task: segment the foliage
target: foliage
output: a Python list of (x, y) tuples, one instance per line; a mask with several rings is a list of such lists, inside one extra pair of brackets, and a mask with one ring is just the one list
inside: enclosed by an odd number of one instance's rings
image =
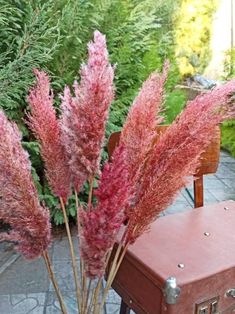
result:
[(224, 67), (224, 71), (225, 73), (224, 78), (228, 80), (229, 79), (233, 78), (235, 75), (235, 47), (232, 48), (232, 49), (226, 52), (226, 57)]
[(56, 27), (57, 21), (58, 19), (60, 21), (59, 30), (62, 38), (60, 47), (56, 50), (52, 60), (46, 65), (56, 77), (59, 90), (66, 84), (72, 84), (74, 80), (78, 78), (80, 65), (86, 58), (86, 43), (90, 40), (92, 33), (98, 26), (99, 15), (95, 16), (94, 17), (95, 5), (94, 1), (76, 0), (58, 0), (53, 3), (51, 7), (53, 18), (50, 22), (51, 22), (52, 27)]
[[(9, 117), (15, 120), (18, 124), (22, 126), (22, 118), (24, 114), (24, 109), (26, 105), (24, 99), (29, 86), (33, 81), (33, 76), (32, 69), (35, 67), (44, 67), (46, 63), (50, 61), (54, 52), (58, 48), (60, 36), (57, 27), (50, 27), (51, 13), (51, 5), (52, 1), (49, 1), (45, 4), (33, 4), (29, 1), (13, 1), (1, 0), (0, 19), (0, 25), (1, 29), (0, 38), (0, 100), (1, 106), (7, 113)], [(27, 134), (26, 129), (24, 129), (24, 135)]]
[(175, 60), (171, 62), (171, 64), (170, 69), (166, 86), (165, 110), (164, 114), (165, 118), (165, 124), (171, 124), (179, 113), (181, 112), (184, 107), (186, 103), (187, 98), (185, 92), (180, 89), (176, 86), (179, 81), (180, 83), (181, 77), (179, 73), (178, 67), (175, 61)]
[(184, 92), (181, 91), (183, 90), (177, 89), (176, 89), (170, 93), (166, 98), (165, 113), (165, 120), (166, 124), (171, 124), (179, 113), (182, 111), (185, 105), (186, 101), (186, 96)]
[(197, 73), (201, 73), (207, 64), (210, 58), (209, 40), (211, 33), (211, 27), (213, 14), (217, 6), (218, 0), (199, 1), (197, 0), (182, 0), (180, 9), (177, 13), (176, 20), (176, 29), (175, 33), (176, 43), (176, 55), (179, 65), (180, 73), (185, 76)]
[[(233, 156), (235, 157), (235, 120), (231, 120), (233, 121), (228, 121), (222, 124), (221, 127), (221, 141), (222, 147), (229, 151), (232, 155)], [(226, 58), (224, 67), (225, 73), (224, 78), (227, 80), (235, 77), (235, 48), (233, 48), (233, 49), (226, 52)]]
[[(136, 6), (130, 14), (126, 23), (127, 29), (116, 29), (117, 34), (110, 34), (110, 37), (117, 38), (118, 49), (113, 50), (113, 45), (111, 45), (111, 61), (113, 55), (113, 59), (117, 64), (116, 83), (117, 89), (117, 96), (118, 100), (113, 104), (110, 120), (114, 125), (120, 127), (122, 125), (130, 104), (133, 100), (140, 86), (142, 81), (146, 79), (153, 70), (161, 70), (164, 58), (172, 59), (172, 45), (173, 39), (172, 26), (173, 28), (171, 17), (173, 11), (176, 7), (176, 2), (169, 1), (159, 1), (157, 5), (155, 1), (151, 3), (152, 9), (148, 8), (143, 1)], [(121, 46), (119, 39), (122, 33), (126, 34), (121, 41)], [(153, 21), (157, 22), (154, 29)], [(149, 9), (151, 14), (146, 10)]]
[(235, 120), (231, 120), (233, 121), (228, 121), (223, 123), (221, 126), (221, 139), (222, 147), (229, 151), (232, 155), (233, 156), (235, 157)]

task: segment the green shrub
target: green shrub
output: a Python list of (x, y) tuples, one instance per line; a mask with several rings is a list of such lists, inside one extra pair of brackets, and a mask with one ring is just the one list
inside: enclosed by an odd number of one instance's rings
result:
[(226, 79), (227, 80), (235, 77), (235, 48), (234, 46), (231, 50), (227, 51), (225, 55), (226, 55), (224, 66), (224, 79)]
[(166, 118), (165, 122), (167, 123), (165, 124), (171, 124), (179, 113), (182, 111), (186, 102), (186, 96), (184, 92), (183, 93), (180, 89), (176, 89), (170, 93), (166, 98), (166, 104), (165, 106), (166, 110), (165, 114)]
[(221, 129), (221, 141), (222, 147), (229, 151), (232, 155), (233, 156), (235, 157), (235, 120), (231, 120), (233, 121), (228, 121), (222, 124)]
[(210, 60), (210, 50), (209, 46), (213, 13), (217, 7), (218, 0), (199, 1), (200, 0), (182, 0), (180, 10), (176, 14), (176, 30), (175, 34), (176, 42), (176, 55), (179, 65), (180, 73), (185, 76), (197, 73), (201, 73)]
[[(223, 148), (227, 150), (235, 157), (235, 120), (234, 120), (223, 123), (221, 127), (221, 143)], [(228, 80), (234, 78), (235, 76), (235, 48), (233, 48), (233, 49), (226, 52), (226, 58), (224, 67), (225, 73), (224, 75), (224, 79)]]
[(0, 0), (0, 25), (1, 29), (0, 36), (0, 104), (10, 118), (14, 119), (23, 129), (24, 136), (28, 132), (23, 128), (22, 119), (26, 105), (25, 101), (25, 97), (29, 87), (33, 81), (33, 77), (32, 69), (38, 67), (42, 68), (51, 60), (54, 53), (59, 45), (60, 36), (57, 27), (50, 27), (51, 13), (51, 5), (54, 1), (49, 1), (45, 4), (35, 5), (28, 1), (18, 1)]

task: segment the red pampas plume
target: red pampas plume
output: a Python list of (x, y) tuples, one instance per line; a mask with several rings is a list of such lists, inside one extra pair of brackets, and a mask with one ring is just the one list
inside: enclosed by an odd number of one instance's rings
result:
[(82, 66), (81, 71), (81, 81), (79, 86), (76, 81), (74, 84), (75, 97), (72, 97), (68, 88), (65, 88), (62, 104), (61, 128), (63, 133), (63, 143), (70, 158), (69, 162), (75, 188), (77, 192), (79, 191), (85, 181), (99, 172), (99, 167), (101, 155), (101, 151), (104, 141), (105, 127), (108, 116), (109, 107), (114, 97), (113, 79), (114, 75), (114, 71), (108, 60), (108, 54), (106, 44), (105, 36), (95, 30), (94, 37), (94, 42), (88, 43), (88, 51), (89, 55), (87, 64)]
[(33, 70), (36, 76), (37, 82), (35, 86), (29, 91), (28, 101), (31, 110), (31, 114), (28, 114), (28, 121), (27, 123), (39, 141), (41, 146), (41, 152), (45, 165), (48, 182), (54, 194), (59, 197), (62, 197), (65, 202), (70, 193), (70, 174), (68, 164), (68, 160), (64, 148), (61, 143), (61, 133), (59, 123), (56, 117), (55, 109), (53, 107), (53, 94), (50, 88), (50, 84), (48, 76), (44, 71)]
[(9, 122), (3, 112), (0, 110), (0, 219), (9, 224), (12, 228), (9, 233), (0, 233), (0, 240), (12, 241), (16, 243), (16, 249), (20, 252), (27, 258), (34, 258), (40, 256), (47, 248), (51, 239), (51, 230), (50, 219), (48, 210), (39, 204), (38, 195), (31, 174), (31, 166), (27, 152), (21, 147), (21, 135), (16, 124)]
[(139, 168), (141, 168), (146, 154), (150, 148), (153, 140), (156, 135), (156, 127), (163, 119), (158, 115), (162, 109), (164, 90), (164, 86), (167, 76), (169, 66), (169, 62), (167, 60), (163, 67), (163, 73), (152, 73), (146, 81), (144, 82), (140, 91), (129, 111), (127, 118), (122, 130), (120, 142), (125, 148), (128, 162), (132, 176), (136, 176)]
[(81, 253), (84, 260), (87, 273), (90, 278), (100, 277), (104, 274), (105, 268), (105, 262), (108, 254), (112, 248), (116, 240), (117, 234), (125, 218), (125, 209), (128, 204), (129, 206), (131, 185), (128, 179), (129, 172), (125, 161), (126, 157), (125, 153), (121, 145), (114, 153), (111, 162), (107, 163), (104, 167), (100, 180), (99, 188), (96, 190), (95, 194), (97, 198), (97, 205), (89, 208), (81, 210), (80, 215), (82, 227), (81, 242)]

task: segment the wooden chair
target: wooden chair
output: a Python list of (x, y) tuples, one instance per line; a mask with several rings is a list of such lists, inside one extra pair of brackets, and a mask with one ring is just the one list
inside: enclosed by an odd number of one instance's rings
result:
[[(200, 207), (204, 205), (204, 199), (203, 180), (203, 176), (207, 174), (212, 174), (216, 172), (218, 167), (219, 162), (220, 150), (220, 131), (219, 126), (216, 130), (214, 137), (207, 149), (202, 155), (201, 163), (195, 175), (194, 182), (194, 208)], [(115, 148), (119, 142), (121, 132), (112, 133), (109, 139), (107, 147), (109, 156), (110, 158)], [(125, 304), (122, 299), (120, 311), (120, 314), (130, 314), (130, 308)], [(165, 132), (168, 126), (158, 126), (157, 131), (159, 135), (164, 132)], [(125, 296), (120, 296), (123, 297), (125, 300)], [(115, 279), (114, 281), (114, 287), (115, 285)]]

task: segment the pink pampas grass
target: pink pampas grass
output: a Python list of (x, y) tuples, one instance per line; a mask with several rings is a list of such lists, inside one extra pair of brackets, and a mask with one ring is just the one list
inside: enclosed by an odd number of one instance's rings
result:
[(201, 155), (208, 145), (215, 133), (215, 127), (225, 119), (235, 117), (235, 108), (230, 101), (231, 95), (235, 90), (235, 79), (225, 85), (210, 92), (199, 96), (194, 100), (188, 103), (186, 108), (153, 146), (146, 159), (145, 166), (141, 175), (140, 192), (138, 201), (133, 209), (132, 207), (128, 213), (129, 220), (127, 241), (133, 243), (143, 232), (147, 230), (152, 222), (157, 218), (159, 213), (171, 204), (177, 192), (185, 185), (187, 177), (194, 174), (199, 164)]
[(53, 107), (53, 95), (50, 89), (50, 84), (48, 76), (45, 72), (36, 70), (34, 70), (37, 80), (37, 84), (30, 91), (28, 98), (28, 102), (31, 109), (31, 114), (28, 114), (29, 121), (27, 123), (41, 144), (41, 152), (45, 165), (47, 178), (50, 186), (53, 192), (56, 196), (61, 197), (65, 202), (70, 193), (70, 175), (67, 157), (64, 148), (61, 143), (61, 133), (58, 120), (57, 121), (55, 110)]
[(9, 233), (0, 234), (0, 240), (9, 240), (16, 243), (16, 249), (20, 252), (27, 258), (34, 258), (40, 256), (47, 248), (51, 239), (51, 232), (50, 219), (48, 210), (39, 204), (38, 195), (31, 176), (31, 165), (26, 151), (24, 151), (21, 145), (21, 135), (15, 123), (9, 122), (3, 112), (0, 110), (0, 219), (9, 224), (12, 228)]
[(163, 120), (159, 115), (162, 108), (164, 89), (164, 84), (166, 80), (169, 66), (169, 62), (167, 60), (163, 67), (163, 74), (156, 73), (152, 73), (144, 83), (139, 93), (130, 109), (125, 123), (122, 130), (120, 142), (122, 143), (125, 148), (128, 162), (132, 173), (132, 176), (137, 174), (138, 169), (142, 166), (146, 154), (150, 148), (153, 140), (156, 135), (156, 126)]
[(99, 187), (95, 193), (97, 200), (97, 205), (81, 211), (81, 222), (82, 226), (81, 243), (81, 247), (82, 257), (85, 262), (86, 272), (90, 278), (99, 277), (103, 276), (105, 269), (105, 265), (106, 259), (116, 240), (117, 234), (125, 218), (125, 207), (129, 204), (130, 198), (130, 181), (128, 181), (128, 169), (125, 162), (126, 156), (122, 146), (115, 150), (111, 163), (106, 163), (101, 176)]
[(75, 97), (72, 97), (68, 88), (65, 89), (63, 98), (62, 107), (61, 127), (63, 134), (63, 143), (70, 157), (69, 163), (76, 191), (78, 192), (83, 184), (87, 179), (95, 176), (99, 171), (101, 151), (104, 141), (105, 127), (108, 116), (109, 107), (114, 97), (113, 81), (114, 73), (112, 66), (109, 64), (105, 38), (106, 37), (96, 30), (94, 36), (94, 42), (88, 43), (88, 51), (89, 55), (87, 64), (82, 66), (81, 71), (81, 81), (79, 86), (76, 81), (74, 84)]

